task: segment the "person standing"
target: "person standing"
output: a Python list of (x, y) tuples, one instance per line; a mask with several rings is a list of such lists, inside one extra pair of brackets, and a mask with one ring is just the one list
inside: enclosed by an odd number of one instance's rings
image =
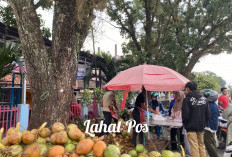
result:
[[(113, 118), (110, 111), (109, 106), (112, 105), (118, 110), (118, 108), (116, 104), (115, 95), (114, 91), (107, 91), (105, 95), (104, 94), (102, 101), (103, 111), (104, 119), (105, 117), (104, 124), (108, 125), (106, 126), (108, 127), (112, 122), (112, 118)], [(114, 119), (115, 122), (118, 120)]]
[(203, 93), (204, 97), (207, 98), (208, 102), (209, 102), (210, 114), (210, 118), (206, 124), (204, 136), (204, 141), (206, 149), (210, 157), (218, 157), (217, 150), (216, 141), (215, 136), (216, 138), (216, 133), (218, 129), (218, 117), (220, 116), (218, 108), (216, 102), (218, 98), (218, 96), (217, 92), (209, 90), (204, 90)]
[(227, 107), (229, 103), (229, 99), (227, 95), (228, 93), (228, 92), (227, 88), (223, 87), (224, 88), (221, 88), (222, 95), (219, 97), (218, 102), (218, 104), (222, 107), (220, 108), (226, 109), (226, 107)]
[[(151, 92), (151, 99), (149, 103), (149, 107), (156, 112), (153, 113), (155, 114), (159, 114), (159, 113), (163, 114), (165, 111), (163, 106), (161, 102), (159, 101), (158, 100), (158, 92)], [(158, 138), (160, 138), (161, 127), (159, 126), (154, 126), (156, 127), (150, 127), (151, 132), (153, 129), (154, 128), (155, 128), (155, 131)]]
[(187, 135), (191, 150), (192, 154), (192, 157), (206, 157), (206, 154), (204, 142), (204, 130), (206, 122), (209, 120), (209, 109), (208, 102), (205, 97), (204, 98), (198, 90), (197, 92), (197, 83), (193, 81), (189, 81), (185, 86), (185, 89), (189, 92), (183, 102), (182, 111), (182, 119), (183, 125), (187, 132)]
[(174, 96), (171, 96), (171, 101), (169, 107), (169, 112), (168, 110), (169, 114), (169, 117), (171, 117), (171, 112), (173, 107), (175, 103), (175, 99)]
[[(182, 119), (182, 109), (183, 101), (185, 97), (185, 96), (184, 92), (180, 91), (175, 91), (174, 93), (174, 97), (175, 101), (174, 105), (171, 111), (171, 114), (172, 120), (176, 121), (180, 121), (181, 123)], [(180, 138), (180, 144), (185, 145), (183, 144), (184, 142), (184, 137), (182, 133), (182, 129), (184, 128), (171, 128), (171, 146), (172, 150), (177, 150), (177, 139)], [(179, 131), (179, 136), (181, 137), (178, 137), (178, 133)]]
[[(137, 97), (135, 102), (135, 106), (132, 115), (133, 113), (133, 117), (136, 122), (136, 125), (144, 122), (145, 120), (145, 112), (147, 109), (145, 98), (146, 96), (146, 91), (143, 87), (142, 91)], [(131, 138), (131, 143), (134, 147), (136, 144), (136, 140), (138, 134), (139, 136), (139, 143), (142, 144), (143, 144), (143, 132), (137, 133), (134, 127), (133, 131), (132, 140)], [(149, 107), (148, 110), (151, 112), (155, 113), (156, 112)]]

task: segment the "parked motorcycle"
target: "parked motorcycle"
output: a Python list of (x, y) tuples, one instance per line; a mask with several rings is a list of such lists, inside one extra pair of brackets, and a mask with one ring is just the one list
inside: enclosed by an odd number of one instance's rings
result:
[(219, 117), (219, 123), (218, 130), (216, 134), (217, 134), (218, 144), (218, 148), (221, 149), (225, 149), (226, 147), (227, 130), (227, 120), (226, 120), (221, 117)]

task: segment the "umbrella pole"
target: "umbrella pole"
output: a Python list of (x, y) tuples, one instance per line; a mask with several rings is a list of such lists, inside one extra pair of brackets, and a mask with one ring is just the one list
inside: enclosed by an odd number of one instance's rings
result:
[[(148, 93), (146, 89), (146, 98), (147, 102), (146, 100), (147, 110), (147, 118), (148, 132), (148, 139), (150, 139), (149, 128), (149, 116), (148, 103), (149, 103), (148, 100)], [(144, 143), (145, 145), (145, 142)]]

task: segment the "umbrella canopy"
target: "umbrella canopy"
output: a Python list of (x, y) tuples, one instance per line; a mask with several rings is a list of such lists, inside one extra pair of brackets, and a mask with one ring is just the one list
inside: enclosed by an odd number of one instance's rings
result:
[(136, 91), (141, 90), (142, 86), (144, 86), (146, 90), (151, 91), (174, 91), (183, 90), (185, 86), (185, 85), (189, 80), (180, 74), (173, 70), (166, 67), (154, 65), (148, 65), (144, 64), (146, 65), (141, 65), (127, 69), (127, 70), (121, 72), (103, 87), (103, 89), (116, 90), (123, 90)]
[(180, 74), (173, 70), (166, 67), (154, 65), (148, 65), (144, 64), (146, 65), (141, 65), (127, 69), (127, 70), (121, 72), (103, 87), (104, 91), (107, 87), (108, 90), (123, 90), (127, 91), (124, 94), (122, 105), (122, 109), (124, 109), (126, 98), (129, 90), (130, 91), (136, 91), (141, 90), (143, 86), (148, 91), (176, 91), (183, 90), (185, 86), (185, 85), (189, 80)]

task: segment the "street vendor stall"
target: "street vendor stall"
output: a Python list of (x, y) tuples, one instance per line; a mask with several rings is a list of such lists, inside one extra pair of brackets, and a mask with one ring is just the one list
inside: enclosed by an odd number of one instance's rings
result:
[[(184, 90), (185, 85), (189, 80), (180, 74), (173, 70), (166, 67), (154, 65), (149, 65), (143, 64), (145, 65), (141, 65), (134, 67), (133, 67), (121, 72), (103, 87), (103, 90), (125, 90), (124, 94), (123, 99), (121, 106), (121, 110), (124, 110), (127, 97), (129, 91), (138, 91), (142, 89), (143, 87), (146, 91), (146, 100), (148, 100), (147, 91), (177, 91)], [(154, 120), (150, 121), (150, 119), (148, 115), (147, 117), (146, 124), (151, 125), (149, 126), (155, 125), (159, 121)], [(168, 125), (176, 124), (172, 122), (168, 123), (166, 121), (164, 122)], [(148, 108), (148, 101), (146, 101), (147, 105)], [(180, 128), (182, 125), (182, 123), (180, 123)]]

